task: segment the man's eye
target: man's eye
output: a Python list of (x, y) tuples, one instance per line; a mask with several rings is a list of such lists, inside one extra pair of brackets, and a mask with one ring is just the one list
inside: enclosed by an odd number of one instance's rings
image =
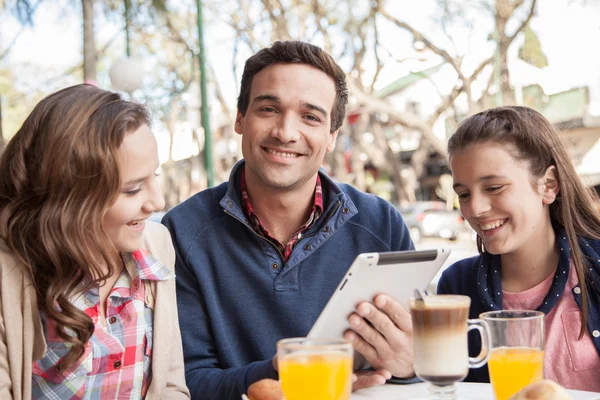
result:
[(260, 109), (262, 110), (260, 111), (271, 113), (271, 112), (275, 112), (276, 110), (274, 108), (270, 107), (264, 107)]
[(320, 119), (317, 117), (313, 115), (309, 114), (310, 115), (305, 115), (305, 118), (311, 121), (318, 122), (320, 122)]

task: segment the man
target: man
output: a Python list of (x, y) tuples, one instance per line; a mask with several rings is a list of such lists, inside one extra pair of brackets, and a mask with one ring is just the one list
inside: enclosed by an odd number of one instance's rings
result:
[[(402, 217), (390, 204), (375, 196), (362, 193), (350, 186), (334, 183), (320, 167), (326, 153), (334, 149), (338, 131), (343, 122), (348, 95), (344, 73), (330, 56), (317, 47), (305, 42), (277, 42), (247, 59), (242, 79), (235, 130), (242, 138), (243, 159), (234, 167), (228, 182), (199, 193), (167, 213), (163, 221), (170, 231), (175, 244), (178, 305), (184, 352), (187, 384), (194, 399), (239, 399), (251, 383), (263, 378), (277, 378), (276, 343), (279, 339), (306, 335), (354, 259), (359, 253), (414, 249)], [(381, 384), (391, 377), (408, 378), (414, 376), (412, 365), (412, 327), (409, 314), (397, 303), (382, 295), (361, 304), (349, 319), (352, 330), (345, 335), (374, 367), (374, 371), (358, 373), (353, 389)]]

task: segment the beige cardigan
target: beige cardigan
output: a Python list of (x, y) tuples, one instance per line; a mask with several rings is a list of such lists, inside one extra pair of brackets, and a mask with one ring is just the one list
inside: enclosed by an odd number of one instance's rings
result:
[[(31, 398), (32, 366), (33, 362), (42, 358), (46, 350), (46, 344), (36, 300), (36, 294), (30, 278), (24, 272), (25, 270), (8, 251), (4, 243), (0, 240), (0, 399), (27, 400)], [(182, 347), (176, 307), (175, 278), (164, 281), (143, 281), (146, 285), (146, 303), (153, 306), (154, 316), (152, 366), (152, 379), (146, 396), (148, 400), (161, 399), (190, 399), (185, 380)], [(146, 222), (144, 237), (144, 248), (169, 268), (174, 268), (175, 255), (170, 236), (166, 228), (159, 224)]]

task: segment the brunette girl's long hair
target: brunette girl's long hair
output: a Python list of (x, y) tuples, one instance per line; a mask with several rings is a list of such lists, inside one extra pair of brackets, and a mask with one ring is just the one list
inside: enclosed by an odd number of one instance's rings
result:
[(39, 308), (48, 318), (55, 321), (58, 333), (62, 339), (72, 344), (70, 351), (60, 362), (59, 368), (66, 369), (81, 357), (94, 330), (92, 320), (69, 301), (73, 296), (86, 291), (110, 277), (121, 264), (118, 252), (107, 235), (102, 224), (104, 215), (117, 198), (121, 187), (117, 154), (126, 134), (149, 122), (148, 114), (144, 106), (123, 100), (119, 94), (106, 91), (90, 85), (77, 85), (62, 90), (47, 97), (37, 104), (22, 126), (10, 141), (0, 159), (0, 237), (8, 248), (21, 263), (34, 282)]
[[(528, 162), (531, 175), (535, 178), (541, 178), (550, 166), (555, 166), (560, 190), (555, 201), (549, 207), (551, 220), (564, 228), (572, 249), (571, 256), (581, 286), (582, 306), (582, 322), (580, 337), (584, 334), (587, 323), (589, 290), (587, 275), (586, 261), (580, 247), (578, 237), (600, 240), (600, 216), (595, 206), (597, 199), (595, 192), (586, 188), (579, 177), (553, 125), (537, 111), (526, 107), (515, 106), (490, 109), (471, 116), (463, 122), (453, 136), (449, 139), (448, 148), (449, 157), (475, 143), (491, 142), (511, 146), (517, 151), (511, 153), (515, 158)], [(479, 253), (485, 252), (482, 240), (478, 235), (477, 241)]]

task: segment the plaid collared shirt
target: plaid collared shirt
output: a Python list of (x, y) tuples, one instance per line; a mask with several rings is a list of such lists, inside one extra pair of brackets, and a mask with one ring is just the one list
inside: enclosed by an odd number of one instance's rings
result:
[(108, 296), (106, 314), (106, 328), (99, 323), (99, 288), (94, 288), (85, 293), (74, 296), (71, 300), (72, 304), (89, 315), (94, 324), (94, 333), (85, 347), (85, 353), (77, 362), (64, 371), (59, 371), (56, 366), (72, 347), (58, 336), (55, 322), (42, 316), (47, 345), (47, 350), (45, 356), (33, 364), (32, 397), (37, 398), (62, 400), (71, 399), (102, 400), (109, 399), (139, 399), (144, 397), (151, 379), (151, 363), (153, 328), (153, 311), (145, 302), (145, 290), (142, 280), (160, 281), (174, 278), (174, 273), (145, 251), (141, 249), (131, 253), (124, 253), (122, 257), (125, 267)]
[(293, 249), (302, 236), (305, 231), (309, 229), (322, 214), (323, 210), (323, 198), (321, 181), (319, 175), (317, 174), (313, 206), (311, 213), (308, 219), (303, 225), (292, 237), (288, 242), (284, 245), (276, 239), (270, 235), (254, 211), (250, 202), (246, 188), (245, 177), (245, 168), (241, 170), (240, 179), (240, 184), (243, 209), (247, 217), (251, 222), (253, 227), (256, 232), (264, 236), (276, 246), (283, 256), (285, 262), (287, 262), (291, 254)]

